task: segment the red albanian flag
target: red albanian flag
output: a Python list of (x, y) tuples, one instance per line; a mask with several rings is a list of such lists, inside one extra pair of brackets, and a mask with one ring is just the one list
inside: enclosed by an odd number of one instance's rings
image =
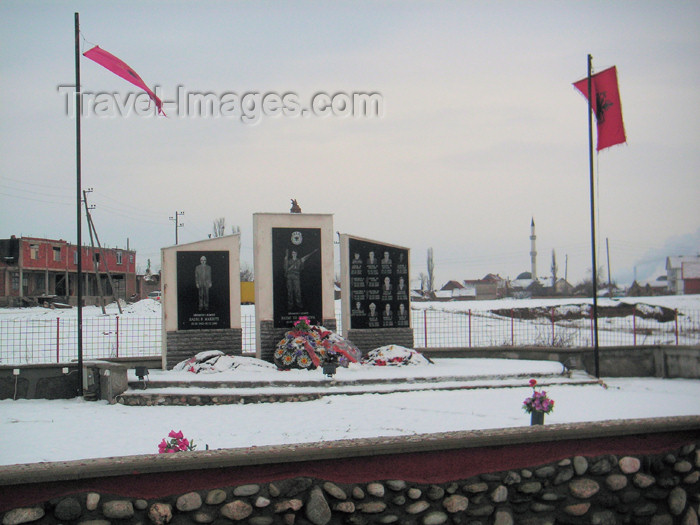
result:
[[(597, 151), (626, 142), (617, 77), (616, 67), (614, 66), (591, 76), (591, 83), (594, 100), (592, 105), (595, 111), (597, 126)], [(589, 100), (588, 87), (588, 77), (574, 83), (574, 87)]]
[(142, 89), (147, 93), (149, 97), (157, 106), (159, 113), (166, 115), (162, 109), (162, 102), (155, 94), (145, 83), (139, 75), (127, 64), (113, 55), (96, 46), (82, 54), (124, 79)]

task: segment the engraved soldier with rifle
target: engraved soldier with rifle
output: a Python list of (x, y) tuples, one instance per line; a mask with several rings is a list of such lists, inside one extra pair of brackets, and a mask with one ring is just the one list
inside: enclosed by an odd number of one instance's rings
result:
[(288, 248), (285, 253), (284, 262), (285, 275), (287, 286), (287, 305), (290, 312), (295, 305), (299, 310), (303, 309), (303, 304), (301, 290), (301, 272), (303, 271), (305, 262), (315, 253), (320, 250), (317, 249), (299, 259), (296, 249), (291, 251), (291, 259)]

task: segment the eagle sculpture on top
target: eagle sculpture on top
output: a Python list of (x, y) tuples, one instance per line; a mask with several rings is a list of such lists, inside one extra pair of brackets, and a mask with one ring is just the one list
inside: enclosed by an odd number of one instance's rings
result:
[(291, 205), (290, 213), (302, 213), (302, 211), (299, 205), (298, 204), (296, 199), (291, 199), (292, 207)]

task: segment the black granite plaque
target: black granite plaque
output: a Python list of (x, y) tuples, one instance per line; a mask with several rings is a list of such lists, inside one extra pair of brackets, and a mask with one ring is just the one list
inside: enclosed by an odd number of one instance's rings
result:
[(184, 252), (177, 252), (176, 262), (177, 266), (177, 296), (178, 330), (221, 329), (230, 328), (230, 296), (229, 251), (212, 251)]
[(301, 315), (308, 317), (312, 324), (322, 324), (322, 270), (321, 247), (321, 230), (317, 228), (272, 228), (272, 235), (274, 326), (278, 328), (291, 328)]
[(409, 313), (410, 311), (408, 250), (391, 246), (351, 238), (348, 240), (350, 265), (351, 329), (410, 327)]

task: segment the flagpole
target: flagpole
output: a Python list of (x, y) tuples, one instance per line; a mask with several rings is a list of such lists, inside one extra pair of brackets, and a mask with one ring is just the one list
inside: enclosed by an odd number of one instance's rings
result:
[(76, 134), (76, 176), (77, 232), (77, 322), (78, 382), (77, 395), (83, 397), (83, 358), (82, 335), (82, 305), (83, 297), (82, 274), (82, 239), (81, 224), (82, 220), (81, 205), (81, 127), (82, 100), (80, 78), (80, 52), (79, 29), (79, 13), (75, 12), (74, 16), (75, 38), (75, 79), (76, 85), (75, 90)]
[(592, 254), (592, 279), (594, 343), (595, 376), (600, 378), (599, 348), (598, 327), (597, 281), (597, 269), (595, 240), (596, 236), (595, 225), (594, 179), (593, 128), (593, 104), (592, 81), (592, 56), (588, 54), (587, 68), (588, 74), (587, 80), (588, 88), (588, 99), (589, 155), (590, 191), (591, 236)]

